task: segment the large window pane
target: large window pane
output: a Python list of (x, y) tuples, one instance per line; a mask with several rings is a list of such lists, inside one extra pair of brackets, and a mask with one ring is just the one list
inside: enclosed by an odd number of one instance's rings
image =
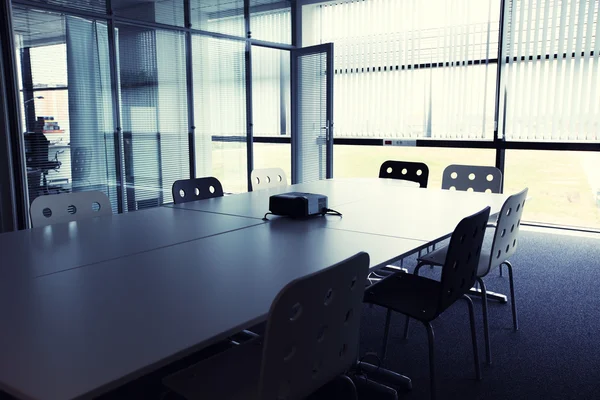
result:
[(127, 187), (126, 198), (128, 211), (172, 202), (171, 187), (175, 180), (189, 178), (189, 153), (185, 61), (185, 39), (183, 33), (123, 25), (118, 25), (118, 40), (121, 118), (123, 131), (124, 165)]
[(397, 160), (423, 162), (428, 165), (429, 171), (428, 188), (440, 188), (443, 170), (450, 164), (464, 164), (493, 166), (495, 161), (495, 151), (490, 149), (431, 148), (415, 147), (399, 147), (334, 145), (334, 178), (373, 177), (378, 177), (380, 165), (387, 160)]
[(196, 173), (197, 177), (214, 176), (220, 180), (226, 192), (238, 192), (247, 191), (247, 158), (245, 60), (245, 43), (241, 41), (213, 38), (194, 34), (192, 39), (193, 61), (194, 100), (196, 163)]
[(335, 135), (349, 137), (387, 137), (455, 139), (492, 139), (494, 130), (494, 114), (500, 2), (496, 0), (470, 0), (458, 2), (442, 0), (413, 1), (401, 0), (362, 0), (303, 6), (303, 45), (333, 42), (335, 46), (335, 66), (334, 101)]
[(595, 152), (508, 150), (506, 154), (505, 181), (505, 193), (514, 193), (529, 186), (529, 199), (523, 216), (524, 220), (551, 224), (576, 226), (600, 229), (600, 154)]
[(250, 21), (251, 37), (254, 39), (279, 43), (291, 44), (291, 0), (250, 0)]
[(277, 167), (283, 169), (287, 176), (289, 185), (291, 182), (291, 144), (287, 143), (258, 143), (254, 142), (254, 168), (257, 169)]
[(112, 0), (112, 5), (113, 11), (116, 16), (125, 17), (129, 19), (179, 26), (184, 26), (184, 0), (165, 0), (143, 1), (119, 0)]
[(600, 106), (597, 100), (600, 92), (600, 81), (598, 77), (600, 70), (600, 25), (598, 21), (599, 2), (583, 0), (514, 1), (506, 1), (505, 34), (502, 63), (502, 90), (506, 98), (502, 101), (505, 123), (500, 129), (507, 139), (514, 140), (567, 141), (600, 141)]
[(104, 14), (106, 14), (106, 0), (30, 0), (36, 3), (40, 3), (40, 5), (46, 4), (79, 10)]
[(191, 16), (191, 23), (193, 28), (196, 29), (232, 35), (242, 37), (246, 37), (244, 14), (244, 0), (213, 0), (208, 2), (204, 0), (190, 0)]
[(26, 166), (30, 201), (38, 196), (72, 191), (99, 190), (105, 192), (110, 198), (114, 211), (118, 210), (117, 179), (115, 164), (114, 128), (108, 52), (108, 31), (106, 23), (67, 15), (14, 7), (14, 28), (16, 37), (22, 106), (24, 114)]

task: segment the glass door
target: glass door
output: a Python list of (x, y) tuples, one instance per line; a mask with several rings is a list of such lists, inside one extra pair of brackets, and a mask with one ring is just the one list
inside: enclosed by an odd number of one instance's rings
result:
[(333, 44), (329, 43), (291, 51), (291, 94), (292, 122), (291, 126), (292, 156), (292, 183), (300, 183), (329, 178), (333, 177)]

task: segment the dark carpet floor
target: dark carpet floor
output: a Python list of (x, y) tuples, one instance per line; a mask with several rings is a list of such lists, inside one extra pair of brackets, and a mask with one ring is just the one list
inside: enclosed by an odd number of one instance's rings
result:
[[(485, 364), (485, 357), (480, 300), (474, 300), (483, 380), (476, 382), (473, 365), (467, 307), (464, 302), (456, 303), (433, 323), (436, 339), (438, 390), (439, 398), (466, 399), (600, 399), (600, 297), (597, 289), (600, 284), (600, 237), (586, 237), (522, 230), (518, 252), (512, 257), (520, 330), (514, 333), (512, 327), (510, 304), (489, 303), (490, 333), (492, 348), (492, 365)], [(401, 399), (429, 399), (428, 350), (426, 332), (422, 324), (412, 321), (409, 340), (402, 339), (404, 317), (396, 313), (392, 319), (388, 352), (383, 366), (409, 376), (413, 382), (413, 391), (399, 393)], [(385, 314), (382, 308), (365, 306), (361, 328), (361, 352), (380, 352)], [(489, 290), (505, 293), (509, 291), (507, 273), (501, 278), (496, 270), (485, 279)], [(409, 260), (403, 266), (412, 268), (416, 263)], [(424, 268), (430, 274), (435, 270)]]

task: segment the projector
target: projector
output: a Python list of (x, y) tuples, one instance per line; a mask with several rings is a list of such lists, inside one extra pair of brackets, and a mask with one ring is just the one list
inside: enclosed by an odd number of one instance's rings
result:
[(291, 192), (269, 196), (269, 210), (273, 215), (288, 216), (294, 218), (301, 218), (319, 214), (323, 214), (327, 211), (328, 201), (327, 196), (317, 194), (297, 192)]

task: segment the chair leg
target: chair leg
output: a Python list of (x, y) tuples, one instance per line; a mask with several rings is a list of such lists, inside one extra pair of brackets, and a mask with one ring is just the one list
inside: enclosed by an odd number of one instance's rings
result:
[(386, 319), (385, 324), (383, 341), (381, 355), (381, 361), (382, 363), (385, 359), (387, 349), (389, 330), (392, 312), (392, 310), (391, 309), (387, 309)]
[(345, 375), (341, 375), (340, 377), (339, 375), (339, 379), (345, 383), (351, 393), (351, 399), (354, 400), (358, 400), (358, 394), (356, 386), (353, 381), (349, 376)]
[(488, 316), (488, 312), (487, 293), (485, 285), (482, 279), (478, 276), (477, 280), (479, 283), (481, 288), (482, 298), (483, 323), (484, 325), (484, 335), (486, 354), (486, 360), (487, 364), (491, 364), (492, 361), (491, 356), (491, 351), (489, 335)]
[(474, 360), (476, 378), (478, 381), (481, 380), (481, 372), (479, 358), (478, 348), (477, 343), (475, 323), (474, 310), (473, 303), (470, 297), (463, 295), (463, 299), (467, 302), (470, 322), (471, 335), (472, 341)]
[(436, 380), (435, 365), (434, 342), (434, 333), (430, 322), (423, 322), (427, 330), (428, 337), (429, 353), (430, 380), (430, 399), (435, 400), (436, 398)]
[[(404, 338), (405, 340), (408, 339), (409, 328), (410, 322), (410, 317), (408, 316), (406, 316), (405, 323), (404, 334)], [(421, 263), (418, 263), (414, 270), (413, 274), (418, 275), (419, 273), (420, 268), (425, 265), (427, 265), (423, 262), (419, 262)]]
[(509, 275), (509, 278), (510, 292), (512, 309), (513, 325), (515, 331), (519, 330), (518, 326), (518, 322), (516, 304), (514, 289), (513, 270), (512, 265), (509, 261), (505, 261), (504, 263), (507, 267)]

